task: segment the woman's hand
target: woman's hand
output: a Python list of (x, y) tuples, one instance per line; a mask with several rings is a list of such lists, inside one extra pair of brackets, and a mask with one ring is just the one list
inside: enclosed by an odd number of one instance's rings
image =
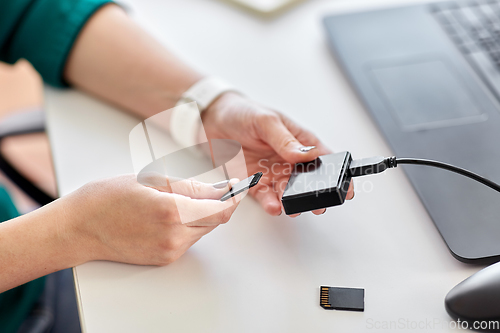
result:
[[(282, 114), (251, 101), (235, 93), (225, 93), (212, 104), (202, 115), (204, 129), (209, 139), (232, 139), (237, 141), (242, 145), (249, 174), (259, 171), (263, 171), (264, 175), (258, 185), (251, 189), (250, 193), (256, 198), (267, 212), (272, 215), (280, 215), (282, 211), (281, 198), (294, 164), (313, 160), (319, 156), (331, 153), (329, 149), (321, 143), (315, 135), (301, 127)], [(346, 199), (351, 199), (355, 194), (351, 183)], [(325, 209), (313, 211), (316, 215), (324, 213)]]
[[(126, 175), (90, 183), (70, 194), (32, 212), (0, 224), (0, 292), (4, 291), (53, 272), (79, 265), (92, 260), (105, 260), (144, 265), (165, 265), (177, 259), (192, 245), (217, 226), (228, 221), (236, 208), (241, 196), (222, 202), (218, 200), (229, 188), (228, 183), (206, 184), (190, 180), (170, 182), (168, 187), (153, 188), (142, 185), (137, 182), (135, 175)], [(172, 187), (176, 193), (170, 193)]]
[[(220, 197), (229, 190), (229, 184), (212, 185), (191, 180), (179, 181), (171, 184), (176, 193), (170, 193), (170, 188), (163, 187), (153, 188), (139, 184), (133, 174), (89, 183), (63, 199), (66, 203), (65, 210), (76, 218), (72, 227), (84, 249), (90, 256), (89, 260), (106, 260), (145, 265), (165, 265), (178, 259), (187, 249), (220, 224), (227, 223), (238, 204), (238, 200), (219, 201)], [(198, 213), (197, 218), (193, 219), (193, 213)], [(151, 186), (155, 186), (153, 180)]]

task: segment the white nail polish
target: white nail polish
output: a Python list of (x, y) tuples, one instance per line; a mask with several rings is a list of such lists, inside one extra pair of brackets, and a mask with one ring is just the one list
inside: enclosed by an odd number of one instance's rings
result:
[(229, 180), (226, 180), (222, 181), (212, 184), (213, 187), (217, 189), (221, 189), (227, 187), (227, 186), (229, 182)]
[(300, 147), (299, 150), (304, 153), (309, 152), (311, 150), (316, 148), (316, 146), (302, 146), (304, 147)]

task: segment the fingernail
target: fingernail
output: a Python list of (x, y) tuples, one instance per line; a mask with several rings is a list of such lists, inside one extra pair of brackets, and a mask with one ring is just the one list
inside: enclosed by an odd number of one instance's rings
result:
[(351, 198), (351, 200), (355, 197), (355, 193), (357, 192), (353, 192), (353, 194)]
[(229, 182), (229, 180), (225, 180), (223, 181), (222, 181), (212, 184), (213, 187), (217, 189), (222, 189), (226, 187), (227, 187), (227, 186)]
[(299, 150), (304, 153), (309, 152), (311, 150), (316, 148), (316, 146), (302, 146), (304, 147), (300, 147)]

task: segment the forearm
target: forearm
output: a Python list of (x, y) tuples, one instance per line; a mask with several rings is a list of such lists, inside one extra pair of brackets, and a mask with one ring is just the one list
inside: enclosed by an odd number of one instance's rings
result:
[(0, 293), (7, 290), (53, 272), (78, 265), (86, 261), (87, 251), (80, 251), (79, 246), (80, 242), (72, 231), (70, 220), (71, 216), (67, 214), (67, 207), (59, 200), (33, 212), (0, 224)]
[(183, 92), (200, 79), (201, 75), (182, 62), (168, 51), (159, 43), (130, 19), (121, 8), (115, 5), (107, 5), (101, 9), (90, 19), (82, 30), (70, 54), (64, 73), (65, 79), (71, 84), (120, 106), (136, 113), (142, 117), (147, 117), (173, 107)]

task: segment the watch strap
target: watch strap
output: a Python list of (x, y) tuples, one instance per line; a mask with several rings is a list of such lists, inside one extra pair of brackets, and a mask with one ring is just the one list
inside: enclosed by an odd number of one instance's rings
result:
[(192, 86), (183, 94), (173, 110), (170, 119), (170, 131), (171, 135), (176, 142), (183, 147), (190, 147), (197, 144), (197, 135), (199, 130), (202, 125), (200, 113), (206, 110), (210, 104), (214, 102), (219, 96), (228, 91), (234, 91), (234, 87), (218, 77), (206, 77), (197, 82)]

